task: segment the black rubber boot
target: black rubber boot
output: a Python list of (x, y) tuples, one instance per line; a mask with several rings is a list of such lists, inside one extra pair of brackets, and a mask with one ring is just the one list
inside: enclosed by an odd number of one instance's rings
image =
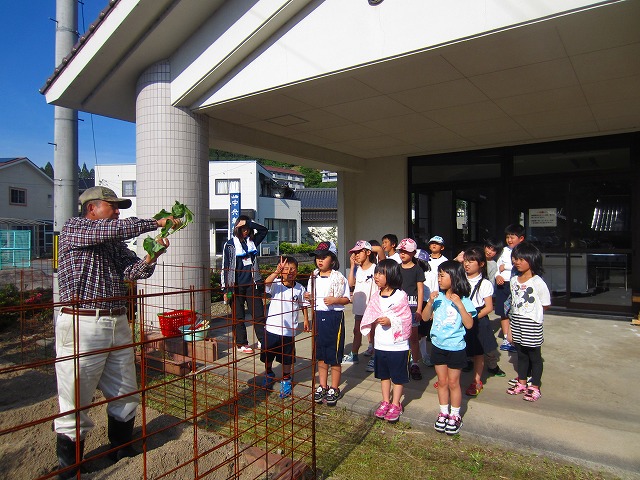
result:
[[(133, 430), (135, 421), (135, 417), (126, 422), (121, 422), (110, 416), (108, 416), (108, 436), (111, 443), (110, 449), (114, 449), (131, 441), (133, 436)], [(109, 457), (112, 461), (116, 462), (126, 457), (132, 457), (138, 455), (138, 452), (130, 445), (128, 445), (109, 453)]]
[[(58, 459), (59, 467), (61, 469), (77, 464), (83, 459), (84, 444), (84, 440), (80, 440), (80, 458), (76, 460), (76, 442), (72, 440), (64, 434), (57, 434), (56, 451)], [(61, 480), (76, 478), (79, 467), (76, 467), (59, 474), (58, 478)]]

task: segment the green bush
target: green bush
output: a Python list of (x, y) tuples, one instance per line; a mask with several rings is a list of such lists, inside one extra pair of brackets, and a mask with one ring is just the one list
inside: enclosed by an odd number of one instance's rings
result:
[(20, 305), (20, 293), (16, 286), (12, 284), (9, 284), (4, 286), (0, 287), (0, 331), (10, 326), (18, 320), (19, 316), (19, 311), (6, 312), (2, 311), (3, 309)]
[(314, 252), (316, 248), (315, 243), (314, 245), (304, 244), (296, 245), (286, 242), (281, 242), (279, 247), (280, 249), (280, 254), (283, 255), (302, 254), (307, 253)]
[(211, 294), (211, 301), (215, 303), (223, 300), (223, 296), (221, 288), (221, 275), (220, 271), (212, 270), (210, 280), (210, 288), (212, 289)]

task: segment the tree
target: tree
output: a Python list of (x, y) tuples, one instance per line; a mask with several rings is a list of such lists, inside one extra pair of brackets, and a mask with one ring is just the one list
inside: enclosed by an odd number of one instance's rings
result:
[(90, 179), (94, 178), (94, 169), (91, 169), (91, 171), (89, 171), (86, 165), (86, 163), (83, 163), (83, 165), (81, 169), (79, 167), (79, 178), (86, 179)]
[(53, 179), (54, 177), (54, 172), (53, 167), (50, 162), (46, 162), (48, 163), (43, 167), (41, 169), (46, 175)]
[(300, 173), (305, 176), (305, 188), (321, 188), (326, 186), (322, 184), (322, 176), (319, 170), (314, 169), (307, 167), (300, 167)]

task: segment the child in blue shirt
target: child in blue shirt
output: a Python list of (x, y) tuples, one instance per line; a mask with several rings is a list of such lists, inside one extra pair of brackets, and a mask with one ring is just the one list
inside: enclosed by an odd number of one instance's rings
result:
[[(423, 320), (428, 321), (433, 315), (433, 323), (430, 334), (432, 345), (431, 361), (434, 365), (438, 379), (438, 396), (440, 407), (440, 412), (434, 425), (436, 431), (453, 435), (459, 432), (462, 425), (460, 410), (462, 398), (460, 383), (461, 370), (467, 363), (465, 348), (465, 327), (469, 329), (473, 326), (473, 318), (478, 314), (469, 297), (471, 289), (463, 267), (459, 262), (447, 260), (438, 266), (438, 278), (439, 292), (432, 292), (422, 315)], [(449, 412), (449, 402), (452, 408)]]

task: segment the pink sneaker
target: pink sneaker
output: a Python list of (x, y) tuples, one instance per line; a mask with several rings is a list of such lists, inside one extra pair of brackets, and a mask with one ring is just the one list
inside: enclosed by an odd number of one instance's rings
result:
[(388, 411), (385, 416), (384, 419), (390, 423), (394, 423), (398, 421), (400, 416), (402, 412), (402, 405), (398, 406), (391, 404)]
[(537, 401), (541, 396), (541, 393), (539, 387), (533, 385), (529, 387), (528, 387), (527, 391), (524, 396), (524, 400), (528, 401), (533, 402)]
[(527, 387), (526, 384), (522, 384), (518, 382), (513, 386), (509, 387), (506, 392), (511, 395), (517, 395), (525, 393), (527, 391)]
[(380, 419), (384, 419), (391, 406), (390, 402), (382, 401), (374, 414), (375, 416), (376, 417)]

